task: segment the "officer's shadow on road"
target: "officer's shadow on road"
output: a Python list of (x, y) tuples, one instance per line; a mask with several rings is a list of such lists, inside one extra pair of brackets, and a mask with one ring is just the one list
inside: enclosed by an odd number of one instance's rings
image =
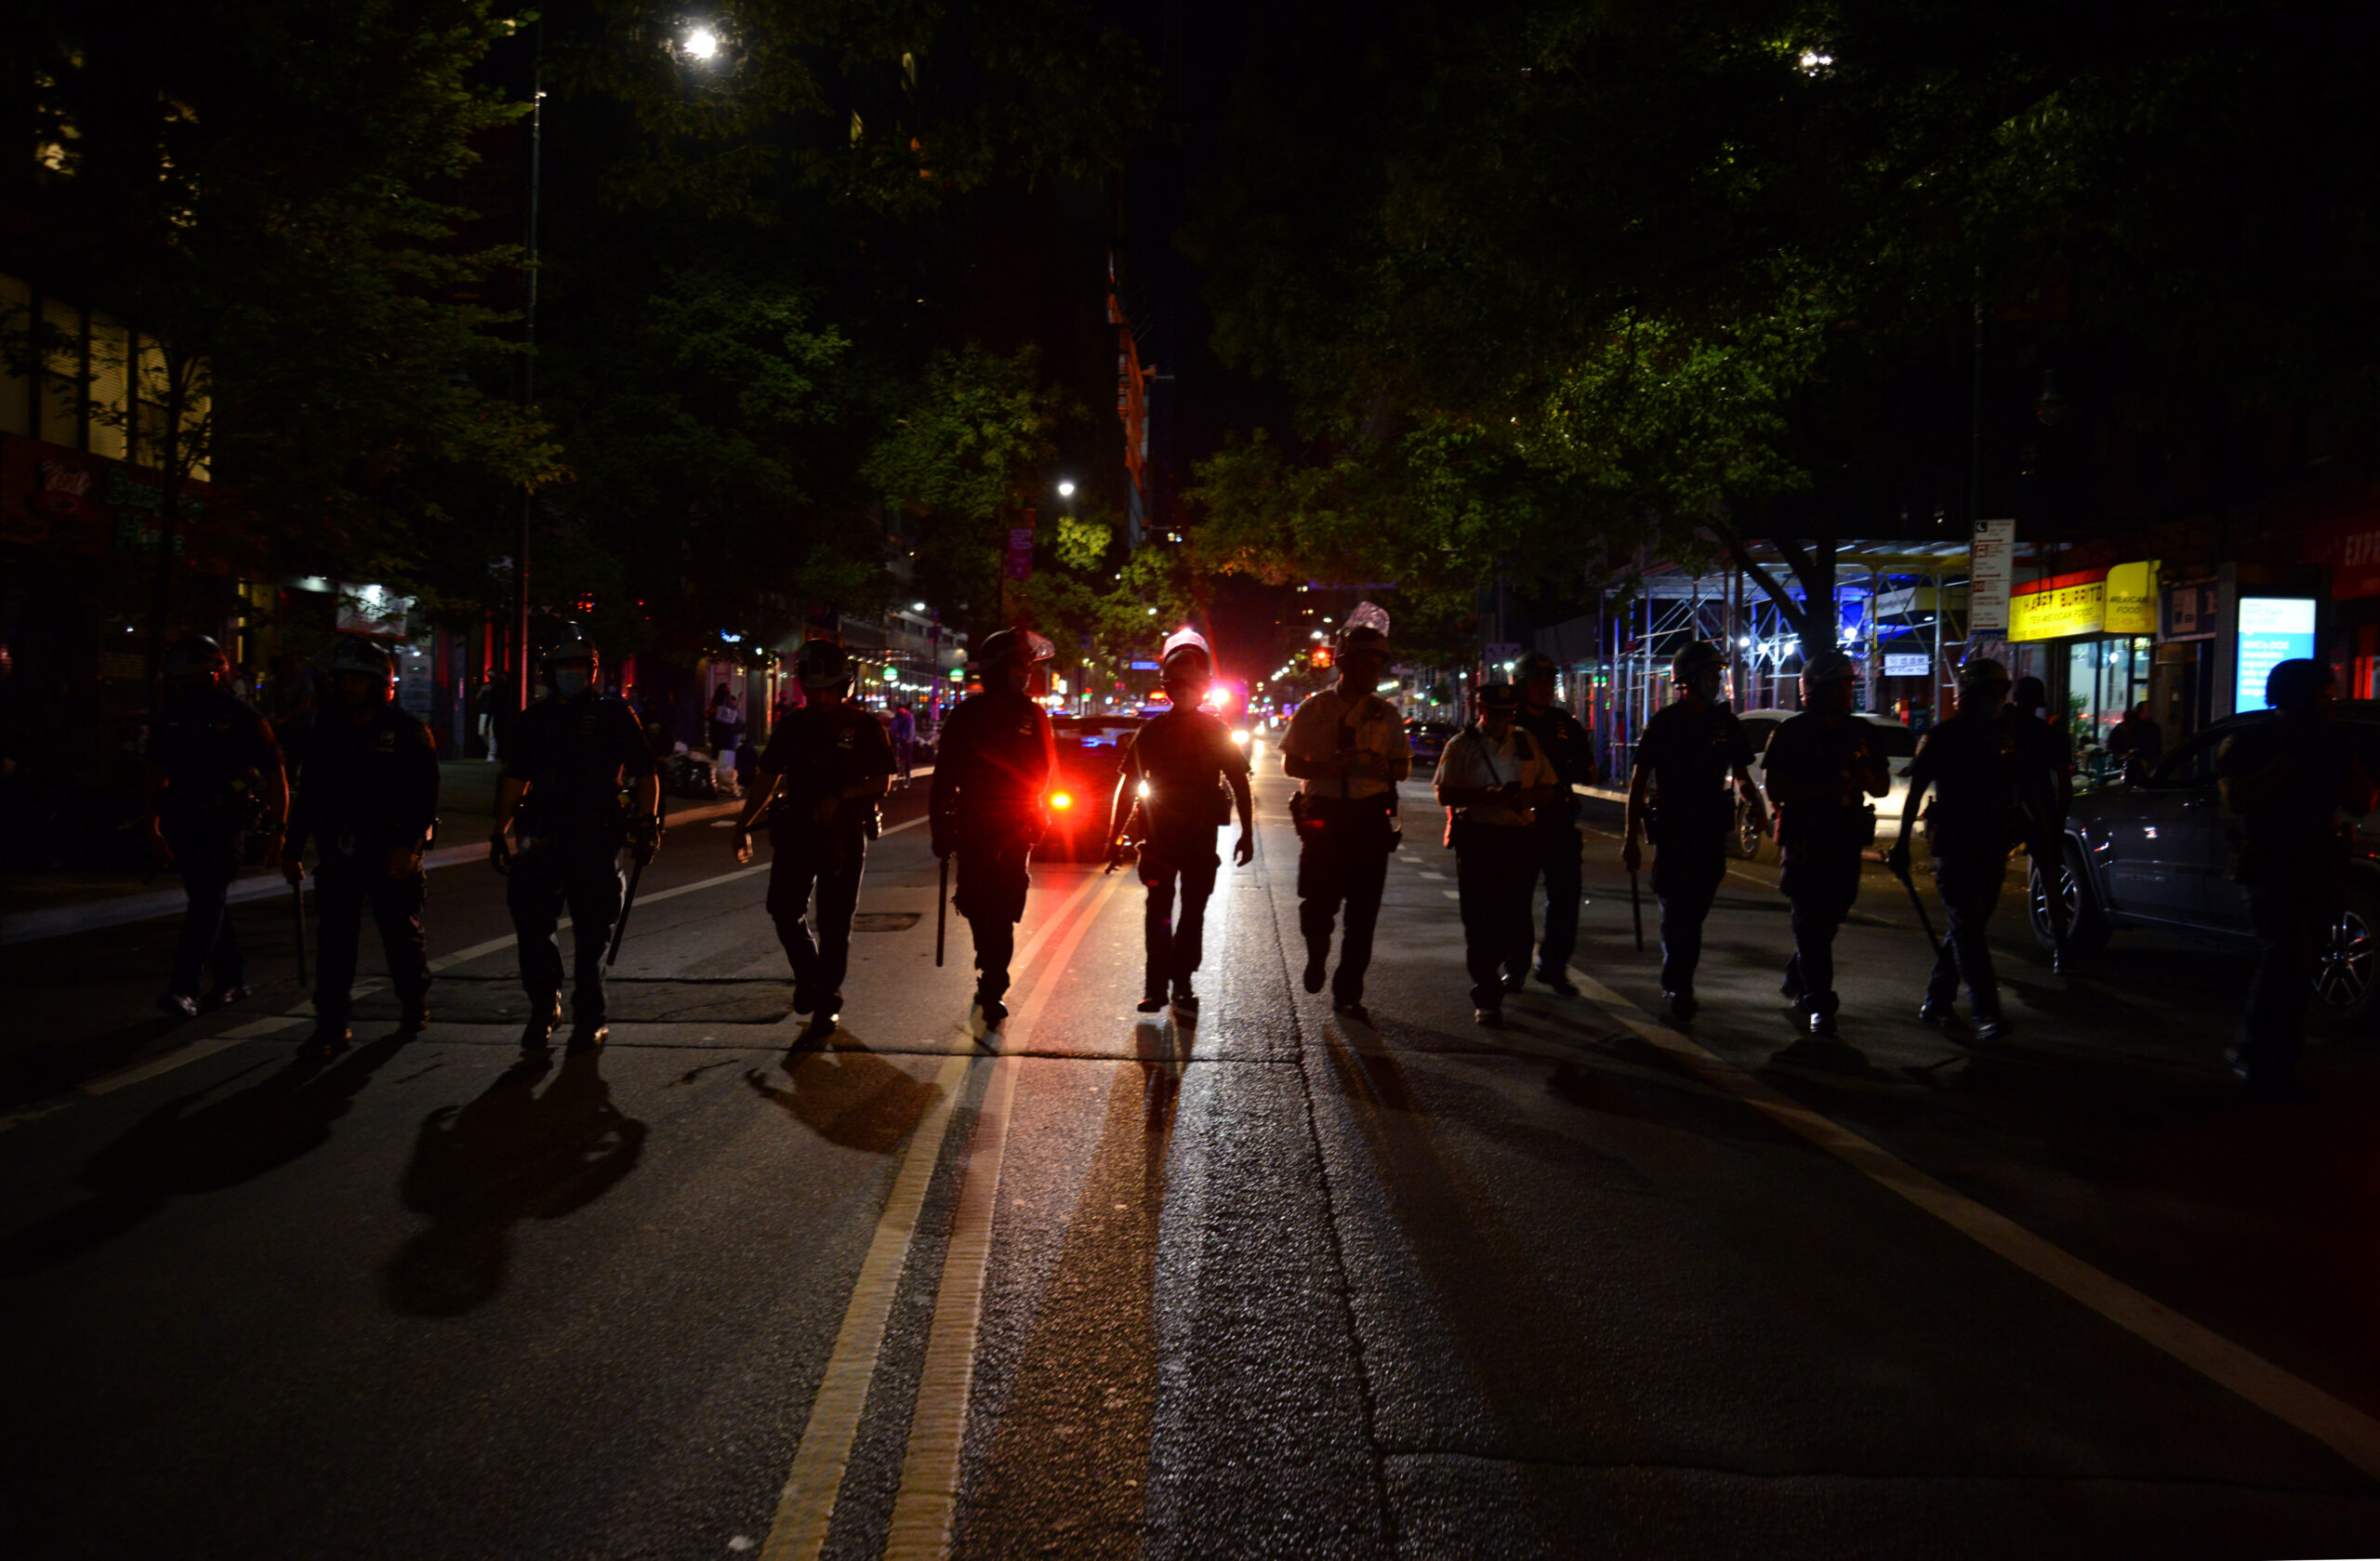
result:
[(537, 1085), (554, 1066), (548, 1057), (523, 1059), (465, 1105), (442, 1107), (424, 1120), (400, 1188), (405, 1206), (431, 1221), (391, 1257), (384, 1271), (384, 1294), (397, 1312), (443, 1317), (463, 1314), (492, 1299), (503, 1287), (513, 1227), (528, 1219), (561, 1219), (602, 1198), (635, 1170), (647, 1132), (645, 1124), (620, 1112), (600, 1070), (600, 1052), (568, 1056), (542, 1092)]
[(826, 1141), (872, 1154), (891, 1154), (904, 1143), (936, 1098), (936, 1086), (866, 1051), (853, 1049), (818, 1050), (797, 1047), (782, 1062), (783, 1081), (756, 1068), (746, 1073), (747, 1086)]
[(15, 1233), (0, 1245), (0, 1273), (20, 1273), (48, 1265), (126, 1233), (178, 1196), (224, 1190), (285, 1166), (322, 1145), (375, 1071), (401, 1052), (412, 1038), (397, 1032), (326, 1064), (304, 1059), (290, 1061), (248, 1088), (206, 1102), (205, 1090), (169, 1099), (86, 1164), (78, 1180), (90, 1192), (86, 1200)]

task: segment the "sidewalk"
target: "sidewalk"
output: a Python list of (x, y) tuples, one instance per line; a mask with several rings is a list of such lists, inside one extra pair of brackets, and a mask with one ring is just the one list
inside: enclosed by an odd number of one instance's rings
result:
[[(0, 917), (0, 947), (181, 914), (187, 899), (169, 871), (150, 880), (129, 874), (65, 874), (13, 875), (0, 880), (7, 909)], [(487, 857), (498, 767), (482, 761), (442, 761), (441, 810), (435, 844), (425, 855), (425, 865), (431, 869), (483, 861)], [(258, 867), (245, 871), (231, 886), (230, 900), (240, 904), (288, 892), (277, 868)], [(693, 803), (663, 797), (664, 827), (731, 816), (741, 802)]]

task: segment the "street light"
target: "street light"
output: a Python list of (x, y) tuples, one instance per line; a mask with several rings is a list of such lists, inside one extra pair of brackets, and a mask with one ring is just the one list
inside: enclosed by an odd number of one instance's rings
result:
[(1056, 485), (1056, 491), (1061, 497), (1070, 497), (1076, 493), (1076, 484), (1070, 478), (1059, 482)]
[(720, 41), (714, 31), (704, 27), (695, 27), (687, 33), (682, 42), (683, 50), (689, 58), (700, 61), (707, 61), (715, 58), (720, 50)]

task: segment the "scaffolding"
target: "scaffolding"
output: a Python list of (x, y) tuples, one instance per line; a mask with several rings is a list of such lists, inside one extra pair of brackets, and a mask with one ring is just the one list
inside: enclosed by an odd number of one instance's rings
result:
[[(1656, 565), (1602, 594), (1596, 660), (1569, 668), (1581, 695), (1575, 702), (1605, 749), (1607, 775), (1625, 775), (1643, 723), (1671, 697), (1669, 666), (1677, 651), (1695, 639), (1720, 645), (1726, 658), (1727, 695), (1738, 709), (1797, 708), (1802, 640), (1775, 597), (1743, 568), (1697, 574), (1676, 565)], [(1916, 724), (1944, 707), (1965, 641), (1968, 553), (1964, 544), (1931, 549), (1906, 544), (1851, 542), (1837, 549), (1834, 602), (1838, 645), (1859, 666), (1858, 708), (1879, 710), (1886, 677), (1916, 676), (1911, 671), (1886, 672), (1886, 656), (1924, 656), (1926, 696), (1903, 696), (1901, 717)], [(1788, 567), (1755, 554), (1752, 562), (1787, 598), (1800, 603), (1807, 597)]]

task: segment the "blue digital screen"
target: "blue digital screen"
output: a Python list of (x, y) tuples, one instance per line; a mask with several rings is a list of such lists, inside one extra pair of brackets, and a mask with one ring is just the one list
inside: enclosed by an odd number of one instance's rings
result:
[(2282, 661), (2314, 657), (2316, 604), (2312, 599), (2241, 597), (2239, 602), (2239, 630), (2234, 709), (2245, 711), (2269, 708), (2265, 684), (2272, 668)]

